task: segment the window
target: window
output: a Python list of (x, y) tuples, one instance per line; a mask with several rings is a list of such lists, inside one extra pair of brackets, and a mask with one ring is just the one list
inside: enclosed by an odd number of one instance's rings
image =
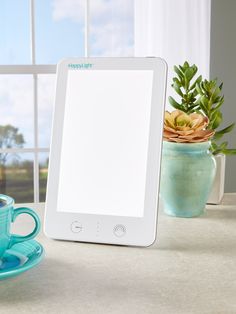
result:
[(0, 167), (0, 193), (12, 196), (17, 203), (44, 202), (46, 193), (47, 171), (49, 157), (51, 128), (53, 105), (56, 64), (62, 58), (77, 56), (133, 56), (133, 49), (134, 29), (133, 24), (134, 0), (6, 0), (2, 0), (0, 14)]

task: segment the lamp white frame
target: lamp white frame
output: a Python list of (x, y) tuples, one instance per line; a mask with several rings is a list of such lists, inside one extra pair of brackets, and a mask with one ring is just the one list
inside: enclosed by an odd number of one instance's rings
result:
[[(58, 66), (57, 73), (57, 82), (53, 124), (47, 191), (44, 225), (44, 231), (49, 238), (77, 241), (139, 246), (149, 246), (155, 241), (156, 233), (160, 172), (162, 144), (162, 138), (167, 70), (167, 65), (164, 60), (157, 58), (72, 58), (63, 60)], [(66, 103), (66, 94), (67, 78), (70, 64), (82, 64), (87, 62), (93, 64), (92, 68), (83, 71), (110, 70), (153, 70), (153, 75), (152, 88), (151, 109), (146, 169), (145, 188), (144, 213), (142, 217), (135, 217), (78, 213), (59, 211), (58, 203), (61, 160), (61, 151), (63, 135), (63, 120)], [(116, 228), (121, 228), (124, 236), (120, 237), (116, 235)], [(78, 229), (80, 232), (73, 231), (74, 224)]]
[[(33, 179), (34, 191), (34, 203), (39, 203), (39, 161), (38, 157), (40, 152), (41, 153), (45, 152), (49, 153), (49, 147), (40, 147), (38, 137), (38, 74), (56, 74), (56, 64), (48, 64), (36, 65), (35, 33), (35, 0), (29, 0), (30, 4), (30, 40), (31, 60), (31, 64), (27, 65), (0, 65), (0, 75), (11, 75), (33, 75), (33, 94), (34, 116), (33, 118), (34, 122), (34, 148), (20, 148), (4, 149), (0, 149), (0, 153), (34, 153), (34, 175)], [(85, 57), (89, 57), (89, 35), (90, 13), (90, 4), (89, 0), (85, 0), (85, 24), (84, 47), (84, 53)]]

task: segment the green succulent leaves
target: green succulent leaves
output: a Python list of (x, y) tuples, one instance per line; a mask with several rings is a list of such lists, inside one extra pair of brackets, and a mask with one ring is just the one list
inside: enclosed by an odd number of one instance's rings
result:
[(210, 80), (210, 81), (205, 80), (199, 83), (198, 83), (196, 87), (199, 94), (199, 97), (197, 101), (199, 108), (205, 116), (206, 115), (209, 119), (209, 123), (208, 128), (210, 129), (214, 129), (214, 130), (218, 128), (222, 121), (222, 114), (220, 110), (220, 108), (224, 102), (224, 97), (221, 93), (222, 87), (222, 83), (220, 88), (217, 83), (217, 79), (214, 80)]
[(226, 133), (228, 133), (232, 131), (235, 125), (235, 123), (232, 123), (232, 124), (225, 128), (219, 131), (216, 131), (214, 137), (215, 141), (216, 140), (222, 139), (220, 138)]
[(175, 108), (183, 111), (187, 113), (191, 113), (195, 111), (195, 109), (198, 105), (196, 103), (196, 97), (198, 94), (196, 87), (196, 85), (202, 81), (202, 77), (200, 76), (194, 81), (192, 81), (197, 72), (198, 68), (194, 65), (190, 66), (188, 62), (185, 62), (183, 66), (174, 66), (174, 70), (178, 77), (174, 77), (173, 80), (172, 86), (177, 94), (181, 97), (181, 103), (178, 103), (174, 98), (170, 96), (169, 99), (170, 104)]
[(231, 132), (235, 126), (235, 122), (222, 129), (218, 130), (223, 120), (222, 114), (220, 109), (224, 102), (224, 95), (222, 95), (223, 82), (218, 86), (217, 79), (211, 80), (203, 80), (201, 75), (196, 78), (195, 79), (198, 69), (196, 65), (190, 65), (187, 61), (182, 66), (174, 66), (174, 70), (176, 74), (171, 85), (180, 99), (178, 102), (173, 97), (169, 96), (169, 103), (175, 108), (189, 114), (193, 112), (200, 113), (208, 117), (209, 123), (207, 128), (215, 130), (215, 134), (211, 141), (211, 152), (216, 155), (220, 153), (227, 154), (236, 154), (236, 149), (227, 149), (228, 142), (218, 143), (218, 142), (225, 134)]

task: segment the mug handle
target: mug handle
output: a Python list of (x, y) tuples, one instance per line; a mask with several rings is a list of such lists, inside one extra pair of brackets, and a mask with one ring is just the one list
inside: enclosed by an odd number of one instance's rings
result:
[(11, 235), (9, 248), (13, 246), (14, 244), (26, 241), (32, 239), (39, 233), (41, 224), (38, 216), (32, 209), (24, 207), (22, 207), (20, 208), (14, 209), (12, 216), (12, 222), (14, 222), (19, 215), (22, 214), (28, 214), (34, 219), (35, 225), (34, 230), (29, 234), (25, 236), (18, 235), (12, 234), (14, 235)]

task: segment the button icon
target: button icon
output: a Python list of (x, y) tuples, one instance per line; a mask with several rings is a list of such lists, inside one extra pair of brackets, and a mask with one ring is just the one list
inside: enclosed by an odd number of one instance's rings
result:
[(120, 225), (116, 225), (113, 230), (114, 234), (116, 235), (114, 236), (120, 237), (124, 236), (126, 232), (126, 229), (124, 225), (118, 224)]
[(77, 221), (73, 221), (75, 222), (72, 222), (71, 227), (71, 231), (75, 233), (78, 233), (82, 231), (83, 229), (82, 224)]

